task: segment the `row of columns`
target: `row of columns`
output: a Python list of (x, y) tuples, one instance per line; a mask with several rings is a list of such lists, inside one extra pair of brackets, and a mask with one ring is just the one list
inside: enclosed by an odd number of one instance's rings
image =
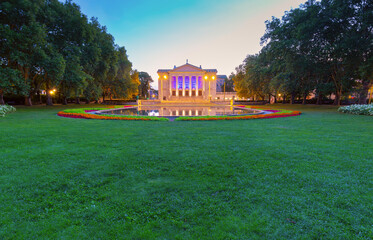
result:
[[(192, 76), (173, 76), (171, 77), (170, 78), (170, 95), (172, 95), (172, 91), (175, 90), (176, 92), (176, 96), (179, 96), (179, 77), (182, 77), (183, 81), (182, 82), (182, 96), (185, 96), (186, 89), (185, 80), (186, 77), (189, 77), (189, 87), (188, 92), (189, 90), (189, 96), (192, 96)], [(198, 82), (199, 78), (201, 78), (202, 84), (202, 89), (204, 93), (205, 87), (204, 81), (202, 77), (202, 76), (193, 76), (196, 77), (196, 86), (195, 90), (196, 92), (196, 96), (199, 96), (199, 89), (200, 91), (198, 84), (199, 86)], [(173, 77), (177, 78), (176, 79), (176, 89), (173, 89), (172, 86), (172, 82), (174, 81)]]

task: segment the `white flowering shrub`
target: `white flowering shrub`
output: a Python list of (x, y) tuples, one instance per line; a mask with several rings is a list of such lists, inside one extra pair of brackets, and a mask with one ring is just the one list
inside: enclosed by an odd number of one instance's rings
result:
[(368, 115), (373, 116), (373, 104), (368, 104), (360, 105), (357, 104), (353, 105), (341, 107), (337, 110), (340, 112), (353, 114), (360, 115)]
[(0, 105), (0, 117), (4, 117), (5, 115), (16, 111), (16, 108), (12, 107), (14, 106), (4, 105)]

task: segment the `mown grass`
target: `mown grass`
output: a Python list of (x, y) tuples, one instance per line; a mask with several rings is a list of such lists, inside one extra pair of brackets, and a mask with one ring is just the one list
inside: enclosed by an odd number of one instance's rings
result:
[(55, 116), (58, 111), (72, 106), (17, 108), (17, 112), (0, 119), (0, 239), (311, 239), (373, 239), (373, 140), (373, 118), (369, 116), (358, 116), (338, 113), (334, 107), (327, 107), (278, 105), (274, 107), (303, 111), (301, 116), (287, 118), (234, 121), (182, 122), (149, 122), (71, 119)]

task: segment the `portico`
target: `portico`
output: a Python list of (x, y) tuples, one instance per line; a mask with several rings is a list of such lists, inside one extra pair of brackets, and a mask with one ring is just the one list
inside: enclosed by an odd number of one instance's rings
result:
[(217, 69), (202, 69), (202, 67), (197, 67), (188, 63), (184, 64), (184, 65), (177, 67), (176, 66), (172, 69), (159, 69), (157, 72), (159, 76), (158, 83), (159, 95), (159, 99), (163, 101), (188, 101), (203, 100), (208, 101), (215, 98), (216, 92), (216, 79)]

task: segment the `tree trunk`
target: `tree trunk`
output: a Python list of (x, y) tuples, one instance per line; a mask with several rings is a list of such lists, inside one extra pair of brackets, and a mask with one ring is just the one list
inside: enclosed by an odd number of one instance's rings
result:
[(369, 82), (365, 81), (363, 81), (363, 88), (361, 92), (359, 100), (359, 104), (365, 104), (367, 103), (367, 99), (369, 90)]
[(291, 95), (291, 99), (290, 104), (294, 104), (295, 100), (295, 93), (292, 93)]
[(28, 106), (32, 106), (32, 101), (30, 96), (25, 96), (25, 105)]
[(90, 99), (88, 98), (86, 98), (86, 104), (90, 104)]
[(338, 105), (339, 106), (340, 105), (340, 101), (341, 95), (337, 90), (335, 97), (333, 105)]
[(5, 102), (3, 97), (3, 93), (1, 91), (0, 96), (0, 105), (5, 105)]
[(75, 104), (80, 104), (80, 98), (78, 97), (76, 97)]
[(46, 105), (49, 106), (53, 106), (53, 103), (52, 98), (50, 92), (50, 90), (47, 90), (46, 92), (47, 96)]
[(283, 98), (282, 104), (285, 104), (286, 102), (286, 95), (284, 93)]
[(307, 94), (305, 93), (303, 97), (303, 99), (302, 104), (305, 105), (306, 103)]
[(42, 97), (40, 93), (40, 91), (38, 91), (38, 97), (40, 106), (42, 103)]
[(323, 104), (322, 103), (322, 95), (319, 93), (318, 95), (316, 104), (319, 105)]
[(63, 105), (67, 105), (67, 98), (65, 97), (63, 97), (62, 103)]

